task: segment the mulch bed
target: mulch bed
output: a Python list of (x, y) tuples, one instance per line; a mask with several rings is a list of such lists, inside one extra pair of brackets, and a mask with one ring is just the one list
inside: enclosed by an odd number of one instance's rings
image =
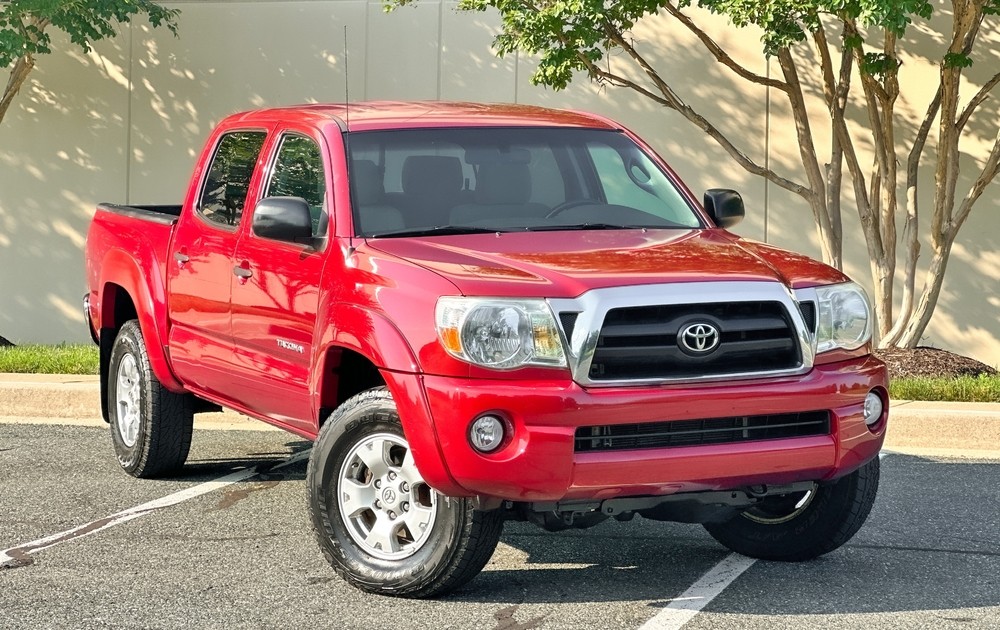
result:
[(930, 378), (938, 377), (953, 378), (961, 376), (996, 375), (997, 370), (977, 360), (940, 349), (928, 347), (919, 347), (912, 349), (889, 348), (876, 350), (875, 354), (888, 365), (890, 379), (897, 378), (917, 377)]

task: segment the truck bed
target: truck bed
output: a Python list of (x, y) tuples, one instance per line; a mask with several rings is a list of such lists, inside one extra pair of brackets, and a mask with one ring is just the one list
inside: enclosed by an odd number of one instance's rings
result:
[(163, 224), (172, 225), (176, 223), (181, 212), (182, 205), (124, 205), (105, 203), (100, 203), (98, 209), (116, 214), (146, 221), (151, 221)]

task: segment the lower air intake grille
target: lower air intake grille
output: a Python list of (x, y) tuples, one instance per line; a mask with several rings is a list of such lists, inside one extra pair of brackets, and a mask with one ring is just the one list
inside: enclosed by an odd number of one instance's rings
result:
[(580, 427), (575, 431), (575, 452), (610, 451), (720, 444), (810, 436), (825, 435), (830, 432), (830, 415), (827, 410), (797, 413), (703, 419), (678, 421)]

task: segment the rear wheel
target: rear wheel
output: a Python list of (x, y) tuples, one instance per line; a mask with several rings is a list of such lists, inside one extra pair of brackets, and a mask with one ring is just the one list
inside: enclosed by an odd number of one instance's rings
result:
[(755, 558), (783, 561), (799, 561), (812, 559), (836, 549), (852, 538), (866, 520), (875, 501), (879, 480), (880, 461), (877, 457), (856, 471), (830, 484), (816, 485), (809, 491), (768, 498), (730, 520), (720, 523), (707, 523), (703, 526), (718, 541), (733, 551)]
[(190, 448), (193, 424), (193, 413), (190, 396), (171, 392), (162, 386), (150, 368), (149, 359), (138, 322), (131, 319), (121, 328), (112, 348), (108, 380), (108, 404), (112, 442), (120, 465), (130, 475), (143, 478), (154, 477), (176, 471), (183, 466)]
[(431, 597), (447, 593), (475, 577), (493, 554), (504, 522), (500, 513), (474, 510), (468, 500), (445, 497), (428, 486), (417, 469), (391, 397), (384, 387), (364, 392), (344, 403), (326, 422), (314, 446), (307, 474), (310, 514), (320, 549), (335, 571), (353, 586), (368, 592), (407, 597)]

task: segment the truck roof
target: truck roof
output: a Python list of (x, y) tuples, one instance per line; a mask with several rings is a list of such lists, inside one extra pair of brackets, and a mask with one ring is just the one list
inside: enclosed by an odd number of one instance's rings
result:
[(243, 112), (229, 117), (228, 122), (237, 121), (247, 123), (256, 121), (293, 120), (316, 123), (324, 120), (335, 122), (351, 131), (365, 131), (394, 129), (472, 126), (514, 126), (579, 127), (606, 129), (620, 129), (611, 121), (598, 115), (519, 104), (487, 104), (467, 102), (421, 101), (370, 101), (346, 104), (308, 104)]

